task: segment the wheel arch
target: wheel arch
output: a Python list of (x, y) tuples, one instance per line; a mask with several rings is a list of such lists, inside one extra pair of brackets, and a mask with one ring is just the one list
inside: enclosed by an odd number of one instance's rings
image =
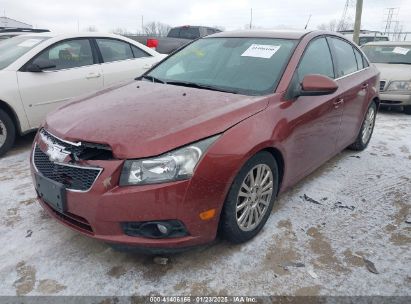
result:
[(283, 181), (285, 166), (284, 158), (280, 150), (274, 147), (268, 147), (256, 152), (258, 153), (262, 151), (266, 151), (270, 153), (273, 156), (277, 163), (279, 172), (279, 178), (278, 193)]
[(380, 105), (380, 101), (379, 97), (375, 96), (371, 101), (371, 102), (375, 102), (377, 107), (377, 111), (378, 110)]
[(21, 135), (22, 134), (20, 121), (16, 113), (10, 105), (2, 100), (0, 100), (0, 109), (1, 109), (7, 113), (12, 120), (17, 132)]

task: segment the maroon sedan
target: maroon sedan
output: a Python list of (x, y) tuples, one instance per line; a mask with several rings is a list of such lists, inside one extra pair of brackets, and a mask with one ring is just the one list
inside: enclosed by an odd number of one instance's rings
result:
[(345, 148), (360, 150), (366, 149), (372, 135), (378, 104), (379, 73), (355, 45), (336, 33), (319, 32), (240, 31), (216, 34), (196, 41), (168, 57), (139, 79), (77, 100), (49, 115), (35, 138), (32, 154), (32, 173), (40, 203), (58, 221), (84, 234), (119, 247), (132, 247), (158, 252), (165, 250), (180, 250), (213, 241), (218, 235), (234, 243), (244, 242), (257, 235), (268, 219), (277, 196)]

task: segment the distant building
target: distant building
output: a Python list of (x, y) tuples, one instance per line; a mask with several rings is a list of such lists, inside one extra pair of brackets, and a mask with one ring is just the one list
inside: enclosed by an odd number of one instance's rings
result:
[(0, 28), (25, 28), (29, 29), (33, 28), (33, 26), (29, 24), (18, 21), (4, 16), (2, 17), (0, 17)]

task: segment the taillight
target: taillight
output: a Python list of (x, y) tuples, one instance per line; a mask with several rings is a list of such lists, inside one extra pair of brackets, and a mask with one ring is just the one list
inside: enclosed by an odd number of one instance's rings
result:
[(157, 48), (158, 44), (158, 40), (156, 39), (147, 39), (146, 45), (150, 48), (155, 49)]

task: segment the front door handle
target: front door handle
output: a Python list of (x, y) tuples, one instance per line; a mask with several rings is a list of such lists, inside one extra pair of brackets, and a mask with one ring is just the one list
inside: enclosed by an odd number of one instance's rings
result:
[(86, 79), (90, 79), (97, 78), (101, 77), (101, 74), (99, 73), (89, 73), (86, 77)]
[(344, 99), (343, 98), (339, 98), (333, 102), (334, 108), (337, 109), (344, 103)]

